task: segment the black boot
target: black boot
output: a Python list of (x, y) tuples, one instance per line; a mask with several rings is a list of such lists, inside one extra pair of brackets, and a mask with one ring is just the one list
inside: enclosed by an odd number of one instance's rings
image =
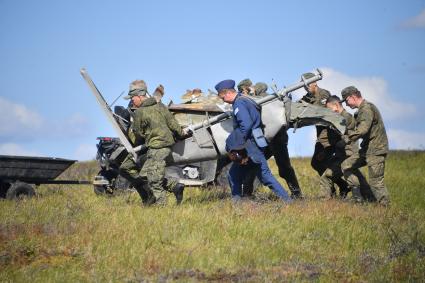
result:
[(173, 192), (176, 198), (177, 205), (179, 205), (182, 201), (183, 200), (184, 188), (185, 187), (184, 184), (180, 183), (178, 183), (174, 186), (173, 191)]
[(291, 183), (287, 182), (288, 184), (289, 189), (291, 193), (291, 198), (295, 200), (302, 200), (304, 198), (300, 188)]
[(351, 187), (352, 197), (351, 201), (354, 203), (363, 203), (364, 201), (364, 199), (362, 195), (359, 187)]

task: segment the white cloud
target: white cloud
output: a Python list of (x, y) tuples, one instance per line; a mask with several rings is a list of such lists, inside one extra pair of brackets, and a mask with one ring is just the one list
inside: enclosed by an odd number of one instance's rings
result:
[(408, 131), (396, 129), (388, 129), (388, 136), (391, 149), (408, 149), (406, 150), (418, 149), (425, 150), (425, 133), (410, 132)]
[(76, 149), (74, 154), (75, 158), (81, 161), (87, 160), (91, 160), (95, 158), (97, 149), (95, 145), (96, 144), (80, 144)]
[(44, 121), (42, 117), (37, 113), (29, 109), (25, 106), (8, 101), (0, 96), (0, 139), (2, 138), (13, 137), (13, 139), (27, 138), (33, 135), (43, 127)]
[(412, 18), (408, 19), (401, 24), (401, 27), (406, 28), (425, 28), (425, 10), (423, 10), (420, 14)]
[(0, 142), (31, 141), (49, 139), (66, 139), (84, 136), (90, 129), (90, 124), (86, 117), (79, 113), (75, 113), (69, 117), (64, 119), (49, 119), (23, 105), (12, 102), (0, 97)]
[(353, 85), (359, 89), (365, 99), (373, 103), (377, 106), (385, 120), (401, 119), (405, 119), (415, 115), (417, 112), (416, 107), (412, 104), (401, 102), (394, 99), (390, 96), (387, 83), (383, 78), (377, 77), (357, 77), (348, 75), (328, 67), (320, 68), (323, 73), (323, 80), (319, 81), (320, 86), (330, 91), (334, 95), (340, 96), (341, 90), (346, 87)]
[(3, 143), (5, 144), (0, 144), (0, 154), (5, 155), (9, 155), (28, 156), (42, 156), (42, 155), (35, 151), (25, 149), (20, 145), (13, 143)]

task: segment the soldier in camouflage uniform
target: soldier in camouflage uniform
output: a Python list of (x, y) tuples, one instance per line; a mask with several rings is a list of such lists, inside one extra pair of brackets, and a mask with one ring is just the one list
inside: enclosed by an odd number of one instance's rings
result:
[[(333, 150), (329, 142), (328, 135), (328, 129), (323, 126), (316, 126), (316, 132), (317, 138), (314, 151), (311, 162), (313, 169), (317, 171), (320, 176), (322, 175), (328, 166), (328, 162), (332, 155)], [(330, 97), (330, 92), (324, 89), (318, 87), (317, 83), (314, 82), (305, 87), (307, 94), (302, 97), (301, 100), (311, 104), (325, 107), (326, 100)], [(307, 79), (314, 77), (314, 73), (306, 73), (302, 76)]]
[(359, 152), (352, 155), (345, 160), (342, 164), (342, 168), (344, 176), (352, 190), (353, 196), (353, 200), (357, 202), (363, 201), (364, 197), (361, 193), (360, 188), (360, 182), (354, 171), (359, 168), (367, 165), (368, 169), (370, 186), (376, 201), (383, 205), (388, 205), (390, 201), (389, 194), (384, 184), (384, 179), (385, 161), (388, 151), (388, 139), (382, 118), (376, 106), (363, 98), (359, 90), (352, 85), (343, 89), (341, 93), (343, 99), (349, 107), (353, 109), (359, 109), (355, 115), (355, 129), (348, 131), (348, 135), (343, 138), (346, 143), (355, 142), (362, 138), (361, 148)]
[[(329, 141), (334, 151), (333, 155), (328, 163), (328, 167), (322, 175), (320, 181), (320, 186), (323, 197), (328, 198), (335, 196), (334, 182), (340, 187), (340, 197), (345, 198), (349, 190), (346, 182), (343, 178), (341, 167), (342, 162), (348, 157), (358, 152), (358, 144), (357, 142), (345, 144), (341, 138), (340, 134), (333, 130), (329, 129), (328, 136), (329, 134)], [(355, 126), (354, 117), (343, 108), (341, 100), (337, 96), (333, 95), (328, 98), (326, 102), (326, 107), (332, 110), (333, 112), (338, 113), (343, 116), (346, 122), (346, 130), (353, 130)], [(364, 194), (367, 195), (368, 186), (364, 177), (358, 169), (353, 171), (359, 179), (362, 186), (360, 187), (365, 190)]]
[[(295, 171), (292, 166), (290, 161), (288, 149), (288, 137), (287, 130), (284, 126), (279, 132), (278, 132), (269, 145), (270, 150), (266, 154), (267, 160), (272, 155), (274, 156), (277, 167), (278, 165), (279, 176), (285, 180), (291, 192), (291, 197), (295, 199), (298, 198), (302, 198), (302, 193), (296, 176)], [(255, 174), (250, 174), (248, 173), (243, 183), (243, 193), (250, 196), (253, 192), (253, 183), (255, 178)], [(253, 87), (254, 91), (250, 93), (256, 96), (264, 96), (268, 95), (267, 91), (268, 87), (265, 83), (261, 82), (257, 82)], [(238, 87), (247, 81), (252, 82), (248, 79), (241, 81), (238, 85)]]
[(266, 84), (262, 82), (258, 82), (253, 86), (254, 92), (254, 96), (267, 96), (268, 94), (267, 92), (268, 88), (267, 84)]
[(254, 89), (253, 84), (251, 80), (247, 78), (239, 82), (237, 86), (238, 92), (239, 92), (245, 95), (251, 95), (254, 93)]
[(174, 193), (178, 204), (182, 201), (184, 186), (171, 179), (165, 179), (166, 158), (171, 154), (171, 146), (175, 143), (173, 133), (182, 138), (183, 135), (182, 128), (165, 106), (158, 104), (155, 98), (146, 96), (146, 85), (141, 85), (134, 81), (130, 86), (130, 91), (127, 99), (131, 98), (134, 104), (140, 100), (140, 107), (135, 111), (134, 116), (133, 128), (136, 135), (144, 139), (145, 144), (148, 148), (145, 159), (141, 167), (136, 165), (129, 156), (121, 166), (120, 170), (123, 176), (128, 178), (134, 185), (139, 193), (144, 203), (151, 204), (155, 202), (158, 204), (166, 204), (166, 190)]
[[(145, 185), (145, 181), (139, 176), (139, 172), (141, 167), (145, 160), (145, 156), (141, 156), (136, 164), (131, 155), (129, 154), (125, 159), (120, 166), (119, 170), (121, 175), (125, 178), (130, 181), (133, 186), (139, 194), (144, 204), (149, 204), (154, 202), (153, 194), (147, 189)], [(128, 109), (131, 114), (131, 119), (134, 120), (134, 112), (141, 106), (142, 102), (141, 96), (145, 96), (147, 93), (147, 87), (146, 83), (142, 80), (135, 80), (130, 85), (130, 89), (128, 95), (123, 98), (126, 99), (131, 99), (129, 105)], [(128, 129), (127, 134), (128, 137), (133, 146), (136, 146), (144, 143), (144, 140), (140, 136), (135, 134), (133, 127), (134, 123), (131, 123)]]

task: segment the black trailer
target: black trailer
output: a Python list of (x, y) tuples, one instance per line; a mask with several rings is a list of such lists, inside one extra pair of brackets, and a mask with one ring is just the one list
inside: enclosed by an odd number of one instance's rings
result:
[(77, 161), (73, 160), (59, 158), (43, 157), (13, 156), (5, 155), (0, 155), (0, 197), (10, 199), (14, 199), (23, 196), (28, 196), (30, 197), (35, 195), (35, 191), (31, 183), (37, 186), (41, 184), (92, 184), (88, 181), (70, 180), (55, 180), (59, 175)]

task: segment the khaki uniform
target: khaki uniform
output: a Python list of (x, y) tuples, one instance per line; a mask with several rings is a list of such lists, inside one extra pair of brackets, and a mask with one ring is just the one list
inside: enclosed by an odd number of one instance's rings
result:
[[(368, 165), (369, 183), (374, 196), (378, 202), (385, 204), (389, 204), (389, 195), (387, 189), (384, 184), (384, 179), (385, 161), (388, 151), (388, 140), (382, 118), (378, 110), (375, 105), (365, 100), (362, 101), (355, 116), (355, 130), (348, 130), (348, 137), (351, 142), (355, 142), (359, 139), (362, 138), (361, 148), (359, 152), (352, 155), (345, 160), (342, 164), (343, 174), (349, 185), (353, 189), (360, 187), (360, 181), (358, 177), (355, 173), (356, 169)], [(353, 191), (353, 196), (361, 199), (362, 196), (355, 196)]]
[(141, 137), (145, 140), (145, 144), (148, 148), (144, 162), (138, 167), (130, 157), (124, 161), (120, 168), (123, 174), (135, 183), (139, 193), (143, 200), (145, 196), (154, 196), (157, 203), (162, 204), (166, 202), (166, 191), (172, 191), (172, 188), (177, 184), (177, 180), (171, 179), (165, 179), (166, 158), (171, 154), (171, 146), (175, 143), (174, 134), (181, 136), (183, 135), (181, 127), (173, 116), (163, 104), (159, 103), (153, 98), (147, 98), (135, 112), (133, 126), (134, 131), (136, 135)]
[[(321, 196), (327, 198), (331, 197), (335, 195), (334, 184), (335, 183), (339, 186), (340, 190), (340, 196), (345, 197), (349, 190), (346, 182), (342, 178), (343, 174), (341, 168), (341, 164), (347, 157), (352, 155), (356, 152), (358, 152), (358, 143), (351, 143), (345, 144), (342, 142), (340, 134), (333, 130), (329, 130), (328, 133), (329, 138), (329, 142), (334, 150), (334, 154), (333, 155), (328, 163), (328, 167), (321, 176), (320, 181)], [(341, 114), (344, 118), (346, 122), (346, 128), (352, 130), (355, 126), (355, 121), (352, 115), (345, 110), (343, 110)], [(360, 171), (357, 170), (356, 173), (361, 175)]]
[[(316, 130), (317, 138), (314, 153), (311, 162), (311, 166), (317, 171), (320, 176), (322, 175), (328, 166), (328, 162), (332, 156), (333, 151), (329, 142), (328, 135), (328, 128), (321, 126), (316, 126)], [(326, 101), (330, 96), (330, 92), (324, 89), (318, 88), (317, 95), (312, 94), (308, 93), (300, 99), (311, 104), (325, 107)]]

